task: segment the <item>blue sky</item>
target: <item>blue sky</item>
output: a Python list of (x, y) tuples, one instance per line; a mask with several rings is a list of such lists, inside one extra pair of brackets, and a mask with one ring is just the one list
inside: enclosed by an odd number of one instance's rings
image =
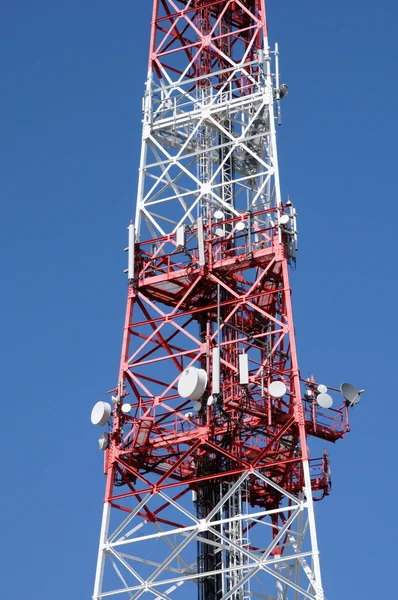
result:
[[(3, 460), (2, 527), (2, 595), (9, 600), (65, 600), (91, 597), (104, 485), (97, 435), (90, 423), (91, 406), (116, 384), (126, 294), (125, 265), (126, 226), (133, 214), (141, 132), (141, 97), (146, 73), (151, 2), (95, 0), (60, 2), (22, 0), (3, 4), (0, 35), (1, 87), (1, 236), (3, 291), (0, 298), (2, 319)], [(352, 432), (331, 450), (334, 489), (332, 495), (317, 506), (317, 522), (326, 592), (329, 599), (393, 597), (395, 589), (395, 523), (397, 402), (394, 390), (396, 363), (396, 226), (395, 196), (397, 113), (396, 22), (398, 11), (392, 1), (316, 1), (268, 0), (271, 41), (280, 41), (282, 78), (289, 84), (289, 97), (283, 105), (283, 125), (278, 136), (283, 194), (290, 194), (299, 211), (300, 248), (297, 269), (291, 277), (301, 372), (336, 386), (346, 379), (368, 391), (352, 415)]]

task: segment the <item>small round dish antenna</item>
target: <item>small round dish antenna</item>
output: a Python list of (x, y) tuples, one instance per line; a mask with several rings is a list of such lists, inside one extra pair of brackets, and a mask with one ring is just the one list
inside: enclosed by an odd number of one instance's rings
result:
[(340, 387), (341, 392), (346, 401), (347, 405), (352, 406), (360, 402), (360, 395), (366, 391), (364, 390), (359, 390), (350, 383), (343, 383)]
[(108, 433), (102, 433), (98, 441), (99, 448), (101, 451), (105, 451), (107, 448), (109, 444), (109, 437)]
[(242, 231), (244, 230), (246, 226), (244, 222), (243, 221), (239, 221), (236, 225), (236, 230), (238, 231)]
[(212, 406), (214, 402), (214, 398), (211, 394), (211, 396), (209, 396), (207, 402), (207, 406)]
[(215, 230), (216, 235), (219, 237), (224, 237), (225, 235), (225, 231), (224, 229), (220, 227)]
[(121, 409), (124, 414), (128, 414), (131, 410), (132, 407), (131, 404), (126, 403), (122, 405)]
[(202, 403), (198, 401), (195, 401), (193, 405), (193, 409), (197, 412), (199, 412), (202, 408)]
[(317, 395), (316, 400), (317, 404), (322, 408), (326, 409), (330, 408), (333, 404), (333, 400), (331, 396), (329, 394), (325, 393), (321, 393)]
[(288, 224), (290, 219), (289, 215), (285, 214), (280, 217), (279, 222), (280, 225), (286, 225)]
[(326, 394), (327, 390), (327, 386), (321, 384), (317, 386), (317, 389), (318, 393), (322, 394)]
[(274, 398), (278, 399), (282, 398), (285, 394), (287, 390), (287, 389), (286, 385), (281, 381), (274, 381), (269, 385), (268, 390), (269, 394)]
[(100, 401), (95, 404), (92, 410), (91, 415), (91, 421), (93, 425), (102, 426), (106, 424), (110, 417), (111, 413), (111, 405), (106, 402)]
[(178, 386), (178, 393), (183, 398), (189, 398), (193, 401), (199, 400), (203, 394), (206, 388), (208, 379), (206, 371), (203, 369), (199, 369), (193, 366), (191, 366), (184, 370), (179, 379)]
[(216, 210), (214, 213), (214, 218), (219, 219), (217, 220), (224, 219), (224, 213), (220, 210)]

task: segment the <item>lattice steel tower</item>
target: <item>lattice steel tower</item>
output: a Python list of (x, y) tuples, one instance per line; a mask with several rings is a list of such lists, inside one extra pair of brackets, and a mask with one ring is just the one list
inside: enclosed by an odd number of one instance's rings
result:
[(128, 296), (118, 384), (110, 403), (99, 402), (93, 409), (92, 422), (102, 426), (109, 422), (109, 432), (102, 434), (99, 445), (105, 452), (106, 493), (93, 598), (235, 600), (258, 598), (277, 600), (324, 599), (314, 514), (314, 500), (328, 494), (330, 485), (328, 456), (308, 460), (308, 435), (334, 442), (348, 432), (348, 406), (358, 402), (358, 392), (348, 393), (341, 409), (331, 408), (332, 398), (313, 378), (301, 381), (298, 367), (288, 271), (296, 252), (296, 219), (293, 205), (281, 199), (276, 139), (281, 102), (288, 89), (279, 81), (278, 48), (269, 48), (264, 0), (154, 0), (147, 81), (143, 103), (143, 131), (135, 221), (129, 227), (128, 262)]

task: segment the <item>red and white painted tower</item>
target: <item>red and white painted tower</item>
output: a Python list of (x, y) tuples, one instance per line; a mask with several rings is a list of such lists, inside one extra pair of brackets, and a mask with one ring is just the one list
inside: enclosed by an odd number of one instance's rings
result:
[(314, 500), (330, 493), (328, 455), (308, 459), (307, 443), (311, 435), (333, 443), (348, 431), (348, 405), (358, 401), (357, 390), (346, 388), (348, 398), (339, 409), (331, 408), (332, 396), (312, 378), (302, 382), (298, 366), (289, 280), (289, 264), (296, 260), (296, 213), (290, 201), (283, 202), (280, 190), (276, 135), (280, 104), (288, 89), (279, 81), (278, 48), (269, 48), (264, 0), (154, 0), (148, 71), (143, 107), (143, 132), (135, 222), (129, 226), (127, 305), (118, 384), (110, 403), (97, 403), (91, 416), (94, 424), (110, 426), (99, 442), (105, 453), (106, 492), (93, 600), (120, 598), (227, 600), (324, 598), (314, 513)]

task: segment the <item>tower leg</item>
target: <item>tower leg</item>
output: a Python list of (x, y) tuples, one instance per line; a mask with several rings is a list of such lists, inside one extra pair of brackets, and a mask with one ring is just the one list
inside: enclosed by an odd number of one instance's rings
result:
[(101, 528), (97, 563), (93, 596), (93, 600), (101, 600), (101, 596), (103, 579), (105, 564), (105, 547), (108, 536), (110, 518), (111, 510), (111, 506), (109, 502), (105, 502), (104, 504)]
[(304, 478), (305, 484), (305, 491), (307, 507), (311, 544), (313, 556), (312, 555), (314, 579), (317, 600), (324, 600), (324, 596), (321, 573), (319, 553), (316, 529), (315, 519), (314, 504), (312, 496), (312, 492), (309, 465), (308, 460), (304, 460), (303, 463)]

